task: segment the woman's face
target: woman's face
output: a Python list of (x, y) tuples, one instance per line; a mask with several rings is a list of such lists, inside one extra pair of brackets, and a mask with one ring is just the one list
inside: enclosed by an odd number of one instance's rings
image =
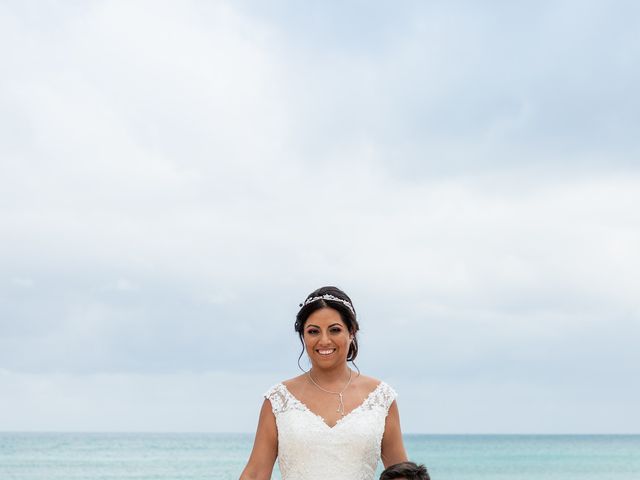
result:
[(314, 367), (319, 368), (329, 368), (346, 362), (351, 341), (351, 336), (348, 329), (337, 310), (330, 308), (322, 308), (312, 313), (305, 322), (303, 339), (307, 353)]

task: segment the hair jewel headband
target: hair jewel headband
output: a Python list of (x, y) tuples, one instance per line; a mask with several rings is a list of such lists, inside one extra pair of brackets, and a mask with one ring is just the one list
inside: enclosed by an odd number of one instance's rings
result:
[(304, 303), (300, 304), (300, 307), (303, 307), (313, 302), (321, 299), (341, 302), (342, 303), (349, 308), (351, 312), (355, 315), (355, 312), (350, 302), (332, 295), (330, 294), (324, 294), (324, 295), (313, 297), (307, 298)]

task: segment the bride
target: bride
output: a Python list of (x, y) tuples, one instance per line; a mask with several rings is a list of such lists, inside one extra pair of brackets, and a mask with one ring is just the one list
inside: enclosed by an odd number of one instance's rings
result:
[(252, 452), (239, 480), (269, 480), (277, 457), (283, 480), (372, 480), (380, 457), (385, 467), (407, 461), (401, 433), (398, 408), (395, 400), (396, 392), (386, 383), (353, 371), (346, 363), (355, 359), (358, 352), (357, 334), (359, 327), (352, 301), (343, 291), (335, 287), (323, 287), (308, 295), (296, 317), (295, 328), (312, 365), (308, 372), (275, 385), (265, 393)]

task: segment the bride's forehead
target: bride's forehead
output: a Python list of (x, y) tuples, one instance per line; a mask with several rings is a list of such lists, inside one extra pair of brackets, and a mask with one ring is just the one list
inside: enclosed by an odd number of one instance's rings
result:
[(319, 325), (324, 324), (340, 323), (340, 324), (344, 325), (344, 322), (343, 322), (339, 312), (332, 308), (326, 307), (315, 311), (308, 317), (306, 323), (307, 325), (311, 323)]

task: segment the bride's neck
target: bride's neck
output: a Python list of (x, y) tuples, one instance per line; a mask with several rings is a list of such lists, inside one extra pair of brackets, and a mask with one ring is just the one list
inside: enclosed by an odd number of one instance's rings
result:
[(329, 369), (321, 369), (313, 367), (310, 372), (316, 382), (327, 385), (336, 384), (343, 384), (349, 380), (350, 374), (350, 370), (346, 362), (345, 364)]

